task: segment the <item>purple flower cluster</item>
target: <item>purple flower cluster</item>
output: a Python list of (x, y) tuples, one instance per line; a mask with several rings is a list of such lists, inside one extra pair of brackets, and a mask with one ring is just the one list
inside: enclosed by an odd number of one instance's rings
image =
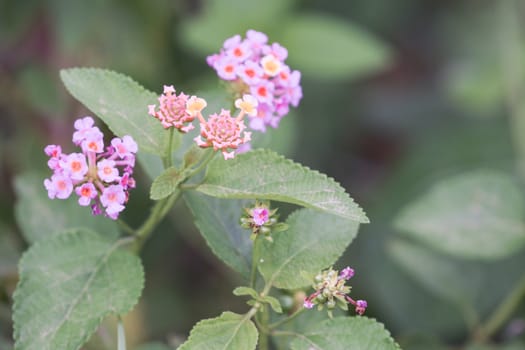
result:
[(101, 215), (104, 207), (106, 216), (117, 220), (119, 213), (123, 210), (128, 199), (128, 190), (135, 187), (135, 180), (131, 177), (135, 163), (135, 157), (138, 147), (132, 137), (127, 135), (122, 138), (113, 138), (110, 145), (104, 150), (103, 133), (95, 126), (92, 117), (85, 117), (75, 121), (74, 126), (76, 130), (73, 135), (73, 143), (81, 148), (82, 153), (75, 153), (65, 154), (59, 145), (47, 145), (44, 151), (49, 157), (48, 166), (54, 172), (50, 179), (45, 179), (44, 184), (50, 199), (58, 198), (65, 199), (69, 197), (73, 191), (79, 196), (78, 203), (82, 206), (91, 206), (94, 215)]
[(241, 39), (241, 35), (236, 35), (226, 40), (220, 52), (207, 57), (207, 63), (214, 68), (221, 79), (232, 82), (231, 85), (238, 97), (244, 94), (250, 94), (258, 100), (258, 110), (256, 115), (250, 117), (250, 128), (260, 131), (265, 132), (267, 125), (276, 128), (284, 115), (288, 114), (290, 105), (297, 107), (302, 97), (302, 90), (300, 85), (301, 73), (296, 70), (292, 71), (285, 63), (288, 54), (287, 49), (277, 43), (267, 44), (268, 38), (265, 34), (254, 30), (248, 30), (245, 39)]

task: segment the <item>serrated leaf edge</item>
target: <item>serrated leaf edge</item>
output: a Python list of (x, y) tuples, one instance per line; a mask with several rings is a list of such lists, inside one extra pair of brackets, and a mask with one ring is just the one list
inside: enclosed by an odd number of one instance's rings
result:
[[(138, 88), (141, 93), (145, 93), (152, 94), (152, 96), (158, 96), (157, 94), (149, 90), (144, 87), (139, 83), (128, 76), (122, 73), (113, 70), (101, 68), (93, 67), (72, 67), (70, 68), (65, 68), (60, 70), (60, 76), (63, 83), (66, 89), (69, 93), (72, 96), (79, 102), (94, 113), (100, 119), (104, 122), (113, 133), (117, 134), (115, 130), (96, 113), (89, 108), (81, 101), (76, 96), (71, 90), (65, 80), (65, 76), (71, 73), (80, 72), (90, 72), (101, 73), (105, 75), (113, 75), (119, 78), (119, 79), (123, 79), (134, 85)], [(146, 148), (146, 150), (141, 150), (148, 153), (152, 153), (158, 155), (163, 155), (164, 150), (160, 150), (156, 152), (152, 149)], [(154, 144), (157, 142), (153, 142), (153, 138), (149, 137), (148, 143)], [(147, 106), (145, 106), (145, 115), (147, 112)], [(137, 130), (141, 128), (137, 126)]]
[[(341, 316), (330, 319), (323, 320), (322, 322), (312, 327), (313, 330), (316, 330), (322, 326), (327, 323), (337, 322), (339, 320), (351, 319), (351, 318), (367, 320), (365, 321), (370, 325), (377, 325), (380, 329), (386, 333), (387, 339), (392, 346), (396, 349), (401, 350), (400, 346), (391, 335), (390, 331), (386, 328), (382, 322), (376, 321), (378, 319), (361, 316), (347, 317)], [(309, 336), (321, 335), (325, 333), (322, 331), (317, 331), (311, 332), (309, 328), (303, 335), (302, 339), (308, 341), (309, 344), (315, 346), (315, 350), (331, 350), (329, 349), (325, 349), (321, 347), (312, 341)]]
[[(308, 282), (301, 286), (295, 286), (292, 288), (290, 288), (279, 283), (275, 284), (275, 280), (280, 272), (284, 267), (284, 266), (288, 264), (290, 260), (298, 254), (306, 249), (312, 247), (310, 246), (319, 243), (316, 241), (310, 241), (307, 245), (303, 246), (303, 248), (287, 258), (279, 268), (275, 270), (275, 271), (267, 281), (267, 283), (274, 285), (279, 288), (287, 289), (294, 289), (301, 288), (312, 283)], [(287, 222), (292, 219), (299, 214), (301, 210), (308, 210), (308, 208), (304, 208), (295, 211), (289, 215), (286, 221)], [(344, 250), (341, 254), (338, 254), (334, 261), (335, 262), (344, 254)], [(347, 246), (348, 247), (356, 237), (357, 233)], [(325, 268), (329, 267), (332, 264), (328, 264)], [(264, 275), (259, 269), (259, 271), (264, 278)], [(285, 231), (279, 234), (284, 234), (287, 232)], [(304, 271), (300, 272), (301, 276)]]
[[(313, 169), (309, 167), (293, 161), (277, 153), (267, 149), (259, 149), (244, 153), (249, 154), (259, 153), (263, 155), (273, 156), (277, 156), (281, 162), (289, 164), (305, 173), (310, 173), (315, 176), (319, 176), (324, 179), (333, 184), (337, 191), (333, 193), (339, 193), (346, 194), (351, 203), (354, 204), (359, 214), (352, 216), (347, 216), (337, 212), (331, 211), (318, 207), (313, 207), (319, 210), (330, 213), (362, 223), (368, 223), (370, 222), (363, 209), (353, 199), (346, 191), (339, 182), (325, 174)], [(234, 190), (235, 197), (231, 197), (227, 195), (223, 196), (212, 195), (215, 197), (222, 198), (227, 198), (250, 199), (255, 198), (282, 201), (282, 196), (278, 193), (271, 193), (264, 196), (254, 193), (247, 193), (243, 194), (235, 193), (238, 190)], [(208, 186), (222, 189), (226, 192), (231, 190), (229, 188), (216, 185), (210, 185), (206, 184), (206, 179), (212, 165), (211, 163), (206, 172), (204, 183), (195, 189), (209, 195), (204, 189)], [(303, 206), (312, 208), (310, 203), (299, 200), (290, 203), (298, 204)], [(236, 158), (242, 158), (243, 154), (239, 154)], [(224, 161), (220, 158), (214, 161)], [(235, 159), (234, 160), (240, 161), (241, 160)]]
[[(219, 319), (224, 316), (227, 315), (244, 316), (240, 320), (238, 326), (236, 326), (235, 330), (232, 336), (228, 341), (226, 345), (233, 339), (238, 332), (242, 324), (247, 321), (251, 322), (249, 317), (251, 317), (249, 313), (242, 315), (228, 311), (225, 311), (218, 316), (213, 318), (204, 319), (199, 321), (193, 326), (187, 339), (177, 350), (184, 350), (185, 344), (190, 342), (195, 335), (194, 330), (200, 325), (212, 322), (215, 320)], [(255, 344), (257, 344), (259, 335), (257, 330), (256, 334), (257, 338)], [(223, 350), (228, 350), (228, 348), (224, 346)]]
[[(204, 234), (202, 234), (202, 230), (200, 222), (196, 220), (196, 216), (190, 205), (187, 204), (187, 201), (185, 195), (184, 198), (186, 205), (190, 211), (193, 217), (193, 221), (199, 232), (204, 239), (207, 245), (211, 250), (216, 257), (226, 265), (230, 267), (233, 270), (237, 272), (243, 277), (244, 277), (241, 272), (237, 268), (237, 267), (232, 264), (228, 261), (224, 260), (218, 253), (216, 249), (210, 244)], [(242, 260), (246, 261), (248, 266), (251, 267), (251, 261), (247, 260), (242, 254), (238, 254), (242, 259)], [(227, 238), (229, 240), (233, 243), (228, 235)], [(234, 246), (234, 244), (231, 245)]]
[[(14, 312), (20, 302), (17, 297), (20, 292), (19, 286), (26, 283), (27, 277), (22, 276), (23, 272), (21, 268), (25, 260), (34, 252), (30, 249), (35, 249), (55, 239), (57, 240), (68, 240), (73, 238), (68, 236), (78, 235), (80, 233), (75, 229), (69, 229), (61, 233), (57, 234), (46, 240), (40, 240), (34, 243), (30, 248), (24, 252), (18, 263), (19, 269), (19, 274), (21, 277), (13, 294), (13, 333), (15, 341), (15, 348), (17, 347), (19, 334), (21, 325), (18, 324), (15, 319)], [(114, 310), (108, 310), (105, 314), (96, 319), (97, 325), (91, 329), (85, 329), (85, 336), (78, 340), (83, 344), (85, 344), (105, 317), (114, 312)], [(142, 264), (139, 264), (141, 273), (140, 277), (141, 283), (140, 291), (135, 303), (131, 304), (127, 309), (122, 310), (122, 314), (126, 313), (133, 309), (138, 302), (143, 289), (145, 280), (144, 275), (144, 270)], [(110, 247), (107, 254), (104, 256), (103, 260), (107, 259), (111, 254), (115, 250), (125, 243), (123, 240), (116, 240)], [(100, 239), (105, 240), (105, 238), (97, 233), (86, 228), (82, 228), (84, 232), (82, 234), (86, 233), (95, 235)], [(95, 270), (89, 278), (87, 284), (98, 269), (100, 264), (98, 264)], [(58, 329), (62, 326), (65, 319), (64, 319), (57, 328), (53, 331), (54, 335)], [(81, 296), (80, 294), (75, 301), (77, 303)], [(81, 291), (84, 292), (85, 288)]]

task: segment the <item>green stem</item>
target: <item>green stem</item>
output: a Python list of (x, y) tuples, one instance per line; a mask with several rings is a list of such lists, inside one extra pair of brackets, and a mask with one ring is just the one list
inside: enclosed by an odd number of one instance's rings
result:
[(523, 39), (520, 35), (521, 31), (519, 15), (520, 11), (517, 1), (500, 1), (500, 19), (501, 67), (505, 91), (506, 104), (509, 112), (510, 131), (517, 157), (517, 165), (521, 175), (525, 176), (525, 103), (523, 99), (523, 94), (525, 87), (525, 71), (522, 64), (523, 50)]
[(209, 149), (207, 154), (203, 157), (203, 159), (200, 164), (187, 175), (186, 178), (190, 178), (195, 175), (199, 173), (203, 168), (207, 166), (207, 165), (213, 158), (215, 154), (215, 152), (211, 149)]
[(257, 267), (259, 262), (260, 256), (260, 244), (262, 237), (258, 234), (253, 242), (252, 257), (251, 271), (250, 276), (250, 287), (254, 289), (256, 288), (257, 276)]
[(117, 219), (117, 224), (126, 234), (134, 236), (135, 234), (136, 236), (136, 231), (125, 222), (123, 220), (119, 219)]
[(482, 325), (478, 328), (474, 335), (474, 339), (480, 342), (484, 342), (492, 336), (510, 317), (516, 309), (524, 297), (525, 295), (525, 275), (523, 275), (521, 279), (505, 300), (501, 303), (489, 319)]
[(169, 136), (168, 143), (166, 151), (166, 155), (162, 158), (164, 169), (166, 169), (172, 166), (173, 166), (172, 148), (173, 148), (174, 128), (170, 128), (169, 132)]
[(301, 307), (300, 308), (293, 313), (293, 314), (278, 321), (268, 325), (269, 330), (270, 329), (274, 329), (294, 319), (302, 313), (305, 309), (306, 308)]
[(150, 215), (142, 225), (136, 232), (135, 239), (136, 237), (136, 243), (134, 249), (135, 252), (138, 253), (142, 247), (144, 243), (155, 228), (165, 216), (169, 211), (181, 194), (181, 190), (176, 190), (172, 195), (168, 197), (158, 201), (153, 207), (150, 213)]
[(260, 315), (261, 315), (258, 322), (259, 323), (259, 327), (261, 331), (259, 335), (259, 350), (268, 350), (269, 348), (269, 331), (267, 326), (269, 320), (268, 305), (264, 304), (265, 305), (262, 305), (259, 311)]
[(118, 316), (117, 336), (118, 346), (118, 350), (126, 350), (126, 345), (125, 332), (122, 320), (120, 316)]

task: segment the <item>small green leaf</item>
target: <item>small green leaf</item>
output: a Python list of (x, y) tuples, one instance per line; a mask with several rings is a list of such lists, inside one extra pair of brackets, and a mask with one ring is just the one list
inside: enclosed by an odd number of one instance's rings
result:
[(194, 191), (186, 191), (183, 196), (186, 203), (194, 216), (195, 223), (200, 232), (215, 255), (233, 269), (241, 274), (244, 278), (248, 279), (250, 275), (251, 263), (252, 242), (249, 237), (251, 232), (240, 226), (239, 220), (244, 208), (248, 206), (251, 201), (243, 200), (228, 200), (215, 198), (206, 196)]
[(256, 299), (259, 297), (257, 292), (252, 288), (243, 286), (239, 286), (241, 287), (237, 287), (233, 290), (233, 294), (237, 296), (241, 296), (248, 295), (255, 299)]
[(309, 331), (303, 334), (297, 334), (297, 338), (291, 343), (291, 350), (337, 350), (360, 349), (389, 350), (400, 350), (399, 345), (395, 343), (389, 332), (385, 329), (383, 325), (373, 319), (362, 317), (336, 317), (336, 318), (324, 321), (317, 325)]
[(78, 349), (86, 342), (105, 316), (112, 314), (123, 314), (128, 312), (137, 302), (142, 290), (144, 281), (142, 265), (138, 257), (118, 248), (124, 244), (123, 240), (111, 242), (92, 232), (84, 229), (70, 231), (36, 243), (25, 253), (20, 262), (20, 280), (14, 294), (14, 334), (17, 348), (28, 350)]
[(256, 348), (258, 333), (256, 328), (247, 315), (241, 315), (230, 312), (224, 312), (218, 317), (201, 321), (194, 326), (187, 341), (178, 348), (178, 350), (250, 350)]
[[(164, 155), (169, 134), (156, 119), (148, 115), (148, 104), (158, 104), (157, 95), (145, 89), (129, 77), (109, 70), (90, 68), (74, 68), (63, 70), (59, 73), (68, 91), (79, 101), (92, 111), (107, 124), (113, 133), (121, 137), (125, 135), (131, 135), (139, 146), (139, 151), (160, 155)], [(176, 132), (173, 137), (181, 137)]]
[(325, 175), (293, 162), (271, 151), (261, 149), (238, 155), (232, 160), (226, 161), (218, 157), (209, 165), (204, 182), (196, 189), (202, 193), (221, 198), (252, 198), (273, 200), (291, 203), (331, 213), (346, 218), (363, 223), (369, 222), (364, 212), (352, 199), (338, 183)]
[(184, 180), (186, 175), (184, 172), (180, 171), (173, 167), (167, 169), (159, 176), (153, 181), (150, 191), (150, 198), (153, 200), (159, 200), (167, 197), (177, 190), (177, 186)]
[(282, 313), (282, 308), (279, 301), (275, 298), (271, 296), (266, 296), (262, 297), (259, 297), (259, 301), (263, 303), (268, 303), (271, 307), (276, 313)]
[(390, 62), (391, 53), (388, 47), (371, 34), (347, 21), (328, 16), (309, 14), (310, 15), (294, 16), (284, 23), (281, 43), (288, 49), (290, 65), (297, 69), (302, 70), (304, 74), (324, 79), (342, 79), (359, 77), (385, 68)]
[(460, 257), (482, 259), (496, 259), (504, 257), (516, 252), (525, 245), (525, 227), (524, 223), (525, 205), (521, 190), (512, 178), (503, 173), (488, 171), (475, 171), (444, 180), (438, 183), (419, 199), (402, 210), (396, 221), (396, 227), (416, 239), (442, 252)]
[(274, 243), (262, 241), (261, 260), (258, 266), (259, 270), (267, 282), (279, 288), (291, 289), (300, 288), (313, 283), (309, 279), (304, 277), (305, 274), (313, 277), (321, 270), (333, 264), (344, 251), (357, 234), (359, 224), (350, 220), (320, 212), (307, 209), (300, 209), (289, 216), (286, 222), (289, 226), (288, 230), (273, 235)]
[(45, 175), (40, 175), (37, 173), (26, 173), (17, 176), (15, 180), (15, 189), (17, 196), (17, 201), (15, 205), (15, 214), (19, 225), (25, 238), (28, 243), (33, 243), (43, 238), (47, 238), (52, 236), (67, 229), (80, 228), (84, 227), (92, 230), (96, 232), (103, 232), (110, 240), (115, 239), (118, 235), (118, 228), (115, 221), (103, 216), (93, 216), (90, 207), (83, 207), (78, 204), (74, 194), (68, 200), (54, 199), (49, 199), (43, 183)]

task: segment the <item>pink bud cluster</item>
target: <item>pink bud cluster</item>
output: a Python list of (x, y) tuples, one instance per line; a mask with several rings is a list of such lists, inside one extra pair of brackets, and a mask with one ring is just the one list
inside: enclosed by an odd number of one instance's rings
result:
[(194, 120), (194, 116), (189, 114), (186, 110), (186, 104), (188, 100), (188, 96), (181, 92), (177, 97), (174, 86), (164, 86), (163, 94), (158, 99), (159, 103), (159, 107), (157, 111), (155, 105), (149, 105), (148, 113), (158, 119), (162, 124), (164, 128), (174, 127), (184, 133), (188, 132), (195, 127), (190, 123)]
[(236, 117), (232, 117), (229, 110), (221, 109), (219, 114), (214, 113), (210, 115), (206, 121), (200, 111), (207, 105), (204, 100), (194, 96), (188, 101), (187, 110), (198, 117), (200, 124), (200, 135), (194, 139), (198, 146), (203, 148), (212, 147), (215, 151), (219, 150), (222, 152), (224, 159), (230, 159), (234, 157), (235, 151), (239, 146), (248, 142), (251, 140), (251, 132), (244, 131), (246, 127), (243, 119), (244, 115), (252, 113), (256, 110), (257, 102), (251, 95), (245, 95), (243, 99), (239, 99), (235, 102), (235, 106), (241, 110)]
[(245, 40), (240, 35), (236, 35), (226, 40), (220, 52), (207, 57), (207, 63), (214, 68), (221, 79), (231, 82), (234, 89), (238, 96), (249, 93), (258, 100), (258, 112), (250, 118), (249, 126), (254, 130), (265, 132), (267, 125), (276, 128), (283, 117), (288, 114), (290, 105), (297, 107), (302, 97), (302, 89), (300, 85), (301, 73), (296, 70), (292, 71), (285, 61), (288, 55), (287, 49), (277, 43), (268, 44), (268, 37), (263, 33), (248, 29)]
[(52, 178), (44, 180), (44, 185), (47, 190), (50, 199), (58, 198), (63, 199), (69, 198), (73, 191), (78, 195), (78, 203), (82, 206), (91, 206), (94, 215), (101, 215), (104, 209), (106, 216), (117, 220), (119, 213), (123, 210), (128, 199), (128, 190), (135, 187), (135, 182), (132, 176), (138, 146), (131, 136), (117, 137), (113, 138), (110, 145), (104, 150), (103, 133), (94, 124), (94, 120), (90, 117), (85, 117), (75, 121), (74, 126), (76, 130), (73, 135), (73, 143), (81, 148), (82, 153), (75, 153), (65, 154), (59, 145), (47, 145), (44, 151), (49, 156), (48, 165), (53, 172)]
[(347, 304), (354, 305), (356, 314), (363, 315), (367, 307), (367, 302), (364, 300), (353, 300), (348, 294), (350, 293), (351, 287), (345, 285), (347, 281), (354, 276), (354, 270), (350, 267), (346, 267), (339, 273), (331, 268), (323, 272), (315, 277), (315, 282), (313, 286), (315, 292), (313, 293), (304, 300), (303, 306), (308, 309), (313, 308), (316, 304), (320, 310), (326, 305), (331, 316), (331, 310), (338, 306), (343, 310), (347, 310)]
[(159, 101), (160, 105), (157, 111), (155, 105), (148, 106), (149, 114), (153, 116), (159, 120), (165, 128), (173, 127), (184, 133), (194, 128), (192, 121), (197, 117), (200, 124), (200, 134), (193, 139), (199, 147), (205, 148), (212, 147), (215, 151), (219, 150), (223, 153), (224, 159), (230, 159), (234, 157), (236, 151), (240, 146), (247, 145), (251, 138), (251, 132), (245, 132), (246, 126), (243, 119), (245, 115), (256, 115), (258, 102), (252, 95), (245, 95), (241, 98), (235, 101), (235, 105), (240, 111), (237, 116), (232, 117), (229, 110), (221, 109), (220, 113), (210, 114), (207, 121), (202, 114), (202, 110), (207, 106), (207, 102), (203, 99), (196, 96), (189, 97), (183, 93), (176, 95), (173, 86), (164, 86), (164, 93), (160, 96)]

